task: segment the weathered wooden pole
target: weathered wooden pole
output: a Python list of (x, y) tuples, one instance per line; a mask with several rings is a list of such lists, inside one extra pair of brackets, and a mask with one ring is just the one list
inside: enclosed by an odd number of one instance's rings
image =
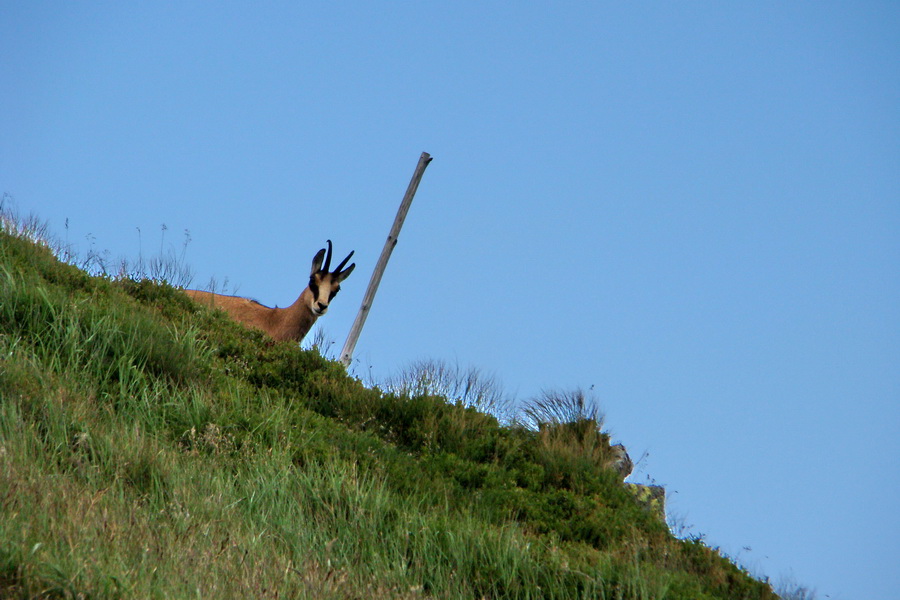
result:
[(356, 318), (353, 324), (341, 354), (341, 362), (346, 367), (350, 365), (354, 349), (370, 309), (388, 261), (398, 240), (398, 236), (426, 167), (431, 162), (432, 158), (427, 152), (423, 152), (418, 163), (400, 206), (389, 234), (369, 283)]

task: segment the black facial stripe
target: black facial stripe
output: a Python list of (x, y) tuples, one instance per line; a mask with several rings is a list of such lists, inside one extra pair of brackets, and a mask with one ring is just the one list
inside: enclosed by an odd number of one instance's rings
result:
[(319, 293), (319, 286), (312, 277), (309, 283), (309, 288), (313, 296), (314, 300), (318, 299)]

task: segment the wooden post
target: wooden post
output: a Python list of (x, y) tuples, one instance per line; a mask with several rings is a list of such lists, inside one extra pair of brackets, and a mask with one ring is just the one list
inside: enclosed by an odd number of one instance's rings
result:
[(353, 324), (341, 354), (341, 362), (346, 367), (350, 365), (354, 349), (370, 309), (388, 261), (393, 250), (398, 240), (399, 233), (425, 170), (432, 158), (427, 152), (423, 152), (421, 156), (400, 206), (387, 239), (372, 275), (356, 318)]

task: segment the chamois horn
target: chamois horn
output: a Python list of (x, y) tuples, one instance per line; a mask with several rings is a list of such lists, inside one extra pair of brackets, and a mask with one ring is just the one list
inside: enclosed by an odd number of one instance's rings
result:
[(325, 273), (329, 272), (332, 255), (332, 243), (330, 239), (327, 242), (327, 251), (325, 260), (324, 265), (322, 269)]
[(339, 274), (342, 270), (343, 268), (353, 255), (355, 251), (351, 251), (348, 255), (336, 268), (334, 272), (334, 274)]

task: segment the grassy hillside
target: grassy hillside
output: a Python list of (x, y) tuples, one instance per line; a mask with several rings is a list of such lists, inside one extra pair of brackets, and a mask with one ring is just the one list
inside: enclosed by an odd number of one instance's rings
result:
[(0, 231), (0, 598), (445, 598), (774, 599), (771, 589), (698, 541), (676, 540), (655, 516), (635, 501), (603, 460), (609, 441), (593, 421), (565, 424), (540, 432), (500, 424), (492, 417), (433, 396), (401, 397), (365, 387), (335, 363), (288, 343), (274, 343), (192, 303), (169, 285), (94, 277), (57, 260), (50, 249)]

